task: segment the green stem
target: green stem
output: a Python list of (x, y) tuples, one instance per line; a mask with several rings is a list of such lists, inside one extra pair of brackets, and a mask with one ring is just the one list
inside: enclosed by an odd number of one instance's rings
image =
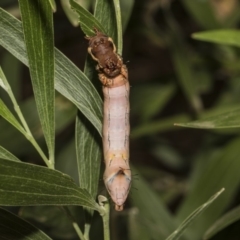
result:
[(66, 214), (72, 223), (73, 226), (80, 240), (87, 240), (84, 236), (78, 224), (77, 223), (77, 222), (72, 215), (70, 211), (67, 207), (61, 207), (61, 208)]
[(15, 112), (16, 112), (25, 130), (26, 131), (25, 136), (32, 144), (38, 152), (48, 167), (49, 168), (54, 169), (54, 165), (48, 159), (36, 141), (33, 136), (31, 132), (19, 107), (10, 86), (7, 81), (5, 82), (6, 90), (13, 104)]
[(103, 222), (104, 236), (104, 240), (110, 240), (109, 222), (110, 209), (110, 205), (108, 199), (105, 197), (101, 195), (98, 196), (99, 205), (101, 206), (102, 210), (100, 213), (101, 217), (102, 215)]
[(116, 18), (117, 30), (117, 50), (118, 54), (122, 55), (122, 25), (121, 16), (120, 1), (118, 0), (113, 0), (114, 4)]
[(86, 240), (89, 240), (89, 236), (90, 230), (91, 225), (88, 223), (87, 222), (84, 226), (84, 236)]

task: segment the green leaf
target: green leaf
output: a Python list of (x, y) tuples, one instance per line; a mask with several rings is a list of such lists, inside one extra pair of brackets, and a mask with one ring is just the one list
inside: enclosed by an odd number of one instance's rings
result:
[(1, 66), (0, 69), (0, 87), (2, 87), (7, 93), (8, 91), (8, 86), (9, 86), (7, 82), (7, 80), (3, 72)]
[(99, 23), (97, 19), (88, 11), (82, 7), (77, 3), (73, 0), (70, 0), (71, 7), (76, 11), (79, 16), (79, 19), (80, 25), (84, 33), (88, 36), (90, 36), (95, 35), (94, 28), (96, 28), (101, 31), (101, 32), (106, 33), (103, 26)]
[[(91, 195), (95, 200), (98, 191), (98, 187), (99, 179), (100, 169), (102, 154), (101, 148), (100, 146), (101, 140), (97, 132), (85, 117), (79, 111), (76, 121), (75, 135), (76, 141), (76, 150), (77, 160), (79, 179), (79, 183), (80, 187), (86, 189)], [(84, 210), (85, 221), (84, 230), (84, 235), (88, 236), (92, 221), (93, 211), (88, 208)]]
[(240, 127), (240, 109), (238, 109), (230, 112), (228, 112), (212, 117), (207, 118), (202, 120), (195, 121), (187, 123), (176, 123), (173, 125), (178, 126), (193, 128), (209, 129), (228, 128), (235, 128)]
[[(147, 184), (142, 177), (133, 183), (134, 188), (138, 190), (137, 191), (133, 189), (129, 198), (133, 205), (138, 208), (139, 214), (139, 219), (141, 223), (141, 227), (152, 237), (149, 239), (164, 239), (173, 232), (176, 227), (176, 224), (173, 218), (167, 208), (161, 200), (151, 188)], [(132, 172), (136, 175), (136, 170), (131, 166)]]
[(206, 240), (210, 239), (215, 235), (228, 226), (237, 221), (240, 219), (240, 206), (238, 206), (225, 214), (220, 218), (208, 229), (204, 235), (203, 239)]
[(149, 121), (134, 128), (131, 132), (131, 136), (132, 138), (136, 138), (148, 135), (155, 134), (158, 132), (161, 132), (169, 130), (174, 128), (174, 122), (175, 122), (181, 119), (182, 120), (186, 120), (190, 118), (186, 115), (178, 115), (176, 116), (170, 117), (165, 119), (154, 121)]
[(0, 228), (0, 236), (4, 239), (11, 239), (32, 240), (50, 240), (51, 238), (49, 237), (39, 229), (35, 227), (26, 221), (22, 219), (8, 211), (2, 208), (0, 208), (0, 217), (1, 221)]
[(219, 44), (224, 44), (232, 46), (240, 47), (240, 31), (238, 30), (225, 29), (225, 30), (206, 31), (202, 32), (194, 33), (192, 36), (194, 39), (199, 40), (216, 43)]
[(1, 146), (0, 147), (0, 158), (8, 160), (16, 161), (21, 162), (18, 158), (11, 153)]
[(93, 198), (96, 198), (97, 193), (98, 189), (99, 178), (100, 168), (102, 153), (100, 145), (101, 141), (96, 131), (83, 115), (79, 113), (76, 120), (76, 135), (75, 133), (76, 140), (76, 144), (77, 158), (79, 177), (79, 186), (82, 188), (87, 189), (90, 194), (91, 194)]
[(2, 116), (4, 118), (17, 129), (22, 133), (25, 135), (25, 131), (21, 125), (18, 121), (10, 111), (7, 107), (2, 101), (0, 98), (0, 116)]
[(35, 98), (40, 120), (48, 148), (50, 161), (54, 162), (54, 153), (55, 123), (54, 106), (55, 102), (54, 77), (54, 54), (53, 31), (53, 23), (51, 7), (48, 1), (42, 0), (30, 1), (32, 0), (20, 0), (19, 2), (21, 13), (26, 47), (27, 51), (29, 67)]
[(49, 0), (50, 5), (53, 11), (56, 12), (56, 5), (55, 0)]
[(186, 54), (187, 50), (186, 46), (183, 41), (178, 37), (180, 36), (172, 36), (173, 40), (171, 48), (172, 52), (172, 56), (177, 75), (178, 79), (179, 82), (181, 86), (186, 97), (196, 112), (200, 112), (202, 108), (202, 103), (200, 98), (195, 84), (193, 80), (194, 78), (193, 66), (190, 60), (190, 55)]
[(91, 208), (98, 211), (99, 207), (90, 194), (84, 189), (79, 188), (68, 175), (66, 175), (58, 171), (30, 164), (16, 162), (4, 160), (0, 160), (0, 205), (5, 206), (25, 206), (48, 205), (79, 205)]
[(181, 224), (166, 240), (175, 240), (179, 239), (182, 235), (184, 231), (202, 212), (206, 210), (206, 208), (214, 202), (225, 189), (224, 188), (222, 189), (214, 195), (206, 202), (198, 208), (185, 219)]
[(195, 168), (189, 181), (191, 184), (190, 189), (182, 205), (181, 205), (177, 214), (177, 219), (181, 222), (185, 219), (187, 215), (208, 199), (213, 193), (224, 187), (226, 189), (225, 193), (221, 197), (221, 201), (218, 200), (192, 224), (191, 228), (186, 231), (193, 236), (191, 239), (200, 239), (204, 233), (219, 217), (222, 212), (228, 207), (238, 190), (240, 183), (240, 177), (239, 172), (240, 164), (239, 160), (240, 150), (240, 138), (236, 138), (224, 147), (220, 147), (217, 154), (212, 155), (208, 152), (198, 159), (198, 163)]
[(155, 84), (147, 85), (145, 84), (141, 86), (136, 86), (132, 89), (131, 90), (131, 100), (130, 98), (131, 106), (132, 110), (131, 111), (133, 115), (137, 115), (143, 123), (144, 122), (145, 122), (154, 116), (154, 115), (159, 114), (176, 92), (176, 88), (175, 85), (171, 84), (165, 85), (159, 84)]
[(72, 11), (71, 5), (70, 5), (69, 1), (63, 0), (60, 1), (63, 9), (68, 19), (71, 23), (73, 26), (77, 26), (79, 25), (79, 21), (78, 14)]
[[(95, 127), (101, 135), (102, 125), (101, 121), (102, 117), (102, 102), (100, 97), (93, 85), (85, 75), (66, 57), (59, 51), (55, 49), (55, 89), (75, 104), (79, 109), (88, 119)], [(0, 44), (26, 65), (27, 65), (27, 57), (25, 49), (21, 24), (17, 19), (10, 15), (2, 9), (0, 9), (0, 31), (3, 37), (0, 38)]]

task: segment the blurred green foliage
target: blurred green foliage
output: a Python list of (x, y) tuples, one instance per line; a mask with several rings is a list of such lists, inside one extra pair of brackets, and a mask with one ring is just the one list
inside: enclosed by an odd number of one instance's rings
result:
[[(240, 5), (237, 0), (207, 1), (190, 0), (172, 1), (157, 0), (149, 1), (135, 1), (123, 0), (121, 3), (124, 34), (123, 43), (123, 57), (128, 66), (131, 86), (131, 161), (134, 168), (134, 177), (132, 189), (123, 213), (111, 212), (111, 232), (113, 240), (127, 239), (132, 240), (165, 239), (195, 210), (223, 187), (226, 191), (199, 216), (195, 216), (180, 239), (191, 240), (205, 239), (222, 240), (228, 239), (239, 240), (239, 210), (240, 156), (239, 149), (240, 106), (240, 61), (239, 40)], [(56, 169), (69, 175), (77, 182), (79, 181), (76, 159), (74, 144), (74, 123), (76, 115), (76, 98), (68, 100), (56, 92), (55, 108), (56, 128)], [(25, 67), (1, 47), (1, 66), (33, 134), (41, 147), (47, 152), (32, 93), (29, 75)], [(57, 47), (83, 70), (87, 45), (78, 28), (74, 29), (67, 21), (66, 15), (74, 26), (78, 25), (77, 15), (71, 11), (65, 0), (61, 1), (62, 5), (57, 4), (57, 10), (54, 15), (55, 42)], [(32, 223), (54, 239), (78, 239), (74, 230), (69, 224), (61, 211), (54, 207), (21, 207), (17, 209), (18, 215)], [(1, 157), (15, 158), (4, 150), (6, 149), (22, 160), (38, 164), (43, 164), (32, 147), (11, 125), (1, 118), (0, 123), (0, 146), (4, 147)], [(102, 227), (99, 215), (94, 213), (90, 233), (90, 239), (101, 239)], [(2, 1), (1, 6), (16, 17), (20, 15), (16, 1)], [(82, 229), (84, 220), (82, 208), (74, 207), (70, 209)], [(11, 111), (12, 109), (11, 101), (1, 88), (0, 93), (1, 99)], [(93, 12), (94, 1), (74, 1), (84, 3), (84, 7)], [(103, 26), (111, 36), (117, 39), (117, 31), (110, 26)], [(96, 109), (95, 119), (88, 119), (100, 129), (98, 121), (102, 116)], [(95, 74), (91, 72), (91, 61), (85, 68), (89, 78)], [(109, 17), (105, 12), (98, 12), (96, 18)], [(98, 192), (103, 193), (103, 184), (100, 178)], [(102, 103), (98, 102), (95, 109)], [(4, 212), (2, 216), (9, 216)]]

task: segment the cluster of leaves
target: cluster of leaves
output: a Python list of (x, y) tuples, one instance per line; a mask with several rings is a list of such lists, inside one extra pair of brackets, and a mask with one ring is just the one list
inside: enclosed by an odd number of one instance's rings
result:
[[(22, 208), (22, 219), (1, 208), (0, 215), (3, 220), (0, 227), (0, 235), (12, 238), (21, 236), (30, 239), (50, 239), (51, 233), (47, 236), (39, 229), (26, 222), (23, 218), (31, 218), (40, 223), (43, 212), (55, 221), (45, 223), (55, 229), (53, 236), (60, 239), (76, 239), (71, 227), (67, 232), (68, 226), (64, 218), (64, 231), (58, 231), (62, 227), (55, 217), (61, 215), (56, 211), (49, 213), (54, 208), (42, 207), (39, 205), (69, 206), (61, 208), (70, 219), (79, 239), (88, 239), (94, 209), (103, 216), (105, 239), (109, 239), (108, 226), (108, 210), (102, 206), (106, 199), (100, 200), (100, 205), (95, 201), (98, 190), (101, 156), (100, 144), (102, 109), (102, 100), (91, 82), (94, 67), (89, 59), (86, 60), (84, 72), (80, 71), (72, 62), (53, 46), (53, 31), (52, 12), (56, 7), (53, 0), (45, 1), (20, 0), (19, 4), (22, 18), (22, 23), (4, 10), (0, 8), (0, 44), (17, 59), (29, 67), (34, 93), (35, 107), (33, 99), (29, 99), (23, 103), (19, 107), (12, 90), (2, 70), (0, 74), (0, 86), (8, 94), (0, 100), (0, 114), (6, 121), (1, 121), (0, 152), (0, 206), (37, 206), (34, 211), (35, 217), (30, 213), (34, 209)], [(184, 127), (213, 129), (218, 139), (231, 134), (230, 140), (220, 147), (213, 144), (202, 146), (199, 152), (192, 157), (195, 163), (192, 175), (189, 180), (190, 190), (174, 216), (166, 206), (176, 195), (159, 197), (156, 191), (142, 179), (133, 183), (139, 191), (132, 191), (130, 198), (132, 208), (127, 213), (129, 234), (128, 239), (179, 239), (199, 239), (204, 235), (207, 240), (227, 226), (239, 219), (239, 207), (219, 218), (230, 204), (238, 190), (240, 179), (238, 171), (240, 164), (238, 157), (240, 140), (237, 131), (215, 132), (219, 128), (227, 129), (239, 127), (238, 90), (238, 65), (228, 63), (238, 61), (236, 48), (217, 46), (215, 52), (220, 53), (226, 58), (217, 59), (225, 71), (232, 74), (232, 84), (228, 94), (234, 94), (230, 100), (224, 96), (207, 112), (203, 110), (200, 94), (211, 90), (211, 76), (200, 53), (194, 52), (195, 62), (185, 55), (190, 52), (181, 31), (169, 8), (162, 8), (167, 27), (166, 31), (162, 31), (150, 14), (146, 16), (146, 34), (164, 45), (171, 53), (179, 85), (190, 106), (202, 120), (178, 125)], [(161, 120), (151, 120), (162, 110), (177, 91), (176, 84), (171, 82), (165, 86), (158, 84), (133, 89), (132, 110), (141, 115), (138, 125), (133, 127), (132, 138), (138, 139), (172, 129), (174, 122), (185, 122), (190, 119), (189, 114), (181, 114)], [(122, 54), (122, 29), (125, 29), (134, 1), (123, 1), (121, 7), (124, 11), (120, 11), (119, 1), (96, 0), (94, 8), (94, 16), (74, 1), (69, 1), (76, 14), (72, 12), (63, 0), (62, 2), (67, 14), (73, 23), (79, 22), (84, 33), (89, 36), (93, 34), (93, 28), (96, 27), (113, 38), (118, 47), (118, 53)], [(208, 2), (200, 2), (192, 4), (192, 0), (181, 0), (182, 4), (204, 30), (233, 27), (239, 19), (238, 14), (220, 24), (215, 18)], [(233, 30), (217, 30), (194, 34), (194, 38), (239, 47), (240, 34)], [(61, 132), (76, 116), (75, 139), (59, 154), (55, 164), (55, 135)], [(21, 162), (17, 157), (33, 151), (22, 137), (23, 135), (37, 151), (48, 168)], [(165, 143), (161, 149), (161, 158), (173, 163), (175, 158), (179, 156), (173, 148), (169, 150), (177, 155), (167, 154), (169, 149)], [(223, 191), (223, 186), (227, 190), (207, 211), (203, 212)], [(79, 220), (76, 212), (85, 216), (84, 224)], [(55, 97), (55, 89), (67, 99)], [(9, 127), (8, 122), (20, 132), (21, 136)], [(49, 155), (44, 154), (44, 137)], [(71, 162), (71, 171), (66, 170), (66, 162)], [(83, 206), (83, 211), (79, 213), (79, 208), (70, 206)], [(133, 172), (144, 173), (140, 167)], [(85, 1), (86, 7), (91, 7), (90, 1)], [(158, 145), (155, 145), (155, 154), (159, 153)], [(199, 70), (194, 72), (193, 68), (198, 64)], [(123, 27), (120, 15), (124, 16)], [(191, 229), (183, 232), (191, 224)], [(15, 114), (10, 108), (14, 106)], [(143, 98), (145, 103), (139, 104)], [(10, 225), (15, 227), (10, 230)], [(207, 114), (213, 116), (207, 118)], [(221, 116), (216, 114), (222, 112)], [(228, 109), (224, 114), (224, 109)], [(68, 173), (71, 177), (63, 173)]]

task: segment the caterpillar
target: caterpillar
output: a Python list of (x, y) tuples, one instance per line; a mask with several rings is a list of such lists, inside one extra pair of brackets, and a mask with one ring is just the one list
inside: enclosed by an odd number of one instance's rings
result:
[(130, 89), (128, 79), (128, 73), (126, 65), (124, 65), (121, 56), (116, 53), (116, 47), (112, 39), (94, 28), (95, 36), (85, 38), (89, 41), (88, 52), (97, 63), (96, 69), (98, 72), (98, 76), (103, 86), (102, 87), (104, 99), (103, 114), (103, 152), (105, 165), (104, 180), (105, 185), (108, 192), (115, 205), (115, 209), (118, 211), (122, 211), (131, 186), (131, 172), (129, 164), (129, 135), (130, 131), (129, 116), (129, 93)]

